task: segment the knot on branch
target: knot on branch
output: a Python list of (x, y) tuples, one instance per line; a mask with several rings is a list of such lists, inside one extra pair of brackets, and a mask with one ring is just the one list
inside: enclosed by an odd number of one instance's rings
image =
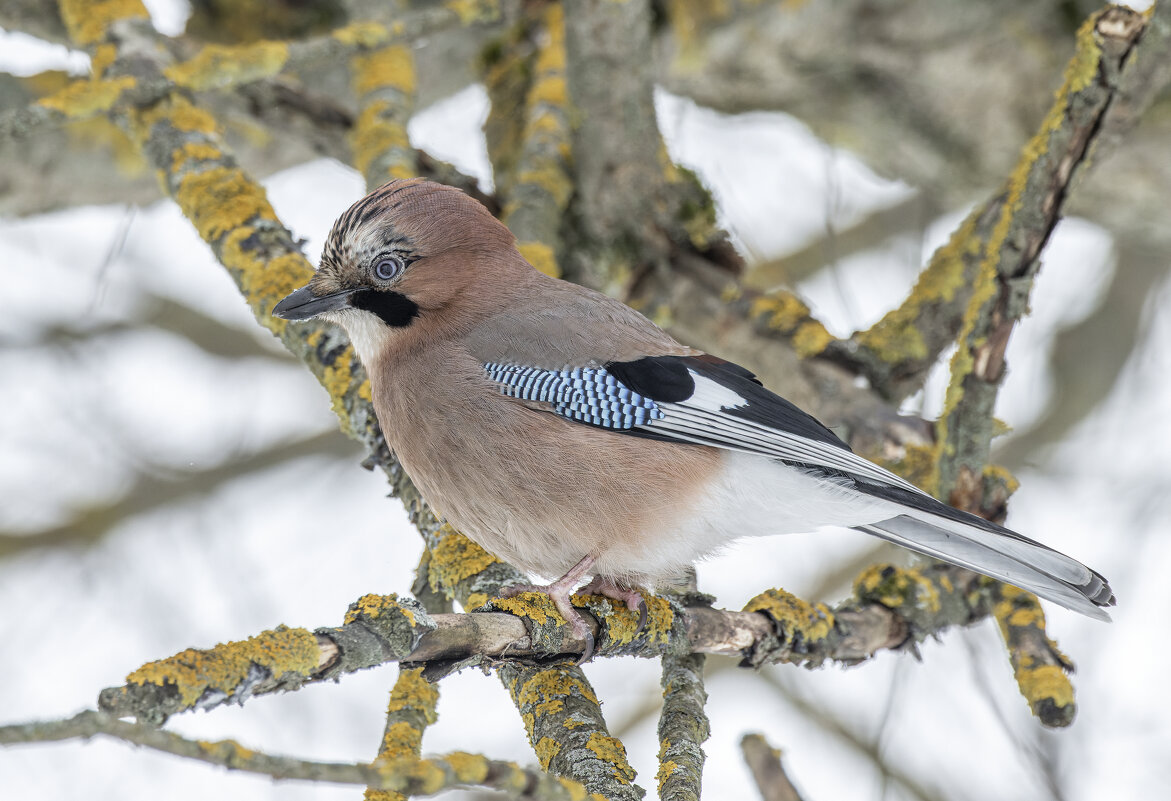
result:
[(745, 663), (757, 667), (766, 662), (782, 660), (814, 667), (820, 665), (828, 656), (827, 642), (836, 629), (834, 613), (822, 603), (811, 604), (781, 589), (769, 589), (751, 599), (744, 607), (744, 612), (762, 612), (772, 623), (773, 635), (756, 642), (751, 651), (745, 658)]
[[(423, 636), (437, 628), (436, 623), (416, 599), (393, 594), (387, 595), (366, 594), (349, 606), (341, 629), (319, 629), (317, 633), (333, 640), (340, 646), (348, 662), (369, 660), (370, 666), (390, 660), (402, 661), (415, 649)], [(342, 672), (341, 660), (327, 666), (327, 673)]]

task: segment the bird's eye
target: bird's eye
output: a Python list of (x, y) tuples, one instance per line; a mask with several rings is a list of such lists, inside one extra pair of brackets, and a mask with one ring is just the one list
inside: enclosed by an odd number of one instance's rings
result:
[(387, 255), (379, 258), (374, 267), (374, 274), (376, 278), (382, 281), (389, 281), (395, 278), (401, 273), (405, 266), (403, 261), (400, 257)]

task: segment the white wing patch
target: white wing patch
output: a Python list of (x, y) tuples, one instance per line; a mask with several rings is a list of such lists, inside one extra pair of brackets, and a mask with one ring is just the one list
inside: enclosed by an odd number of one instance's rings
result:
[(695, 390), (690, 398), (679, 403), (659, 402), (664, 418), (636, 427), (670, 434), (677, 439), (781, 460), (837, 470), (884, 484), (897, 486), (924, 495), (921, 490), (903, 479), (844, 448), (810, 439), (727, 412), (747, 406), (749, 401), (734, 391), (696, 372), (688, 370), (695, 382)]
[(691, 397), (687, 400), (687, 404), (709, 409), (723, 410), (742, 407), (747, 404), (747, 400), (731, 389), (693, 371), (688, 370), (694, 381), (695, 387)]

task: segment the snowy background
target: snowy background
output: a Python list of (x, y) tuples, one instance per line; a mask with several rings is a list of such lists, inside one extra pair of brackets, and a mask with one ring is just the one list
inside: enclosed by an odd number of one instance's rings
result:
[[(337, 625), (348, 603), (366, 592), (408, 592), (420, 541), (381, 478), (358, 467), (361, 454), (340, 436), (324, 390), (257, 325), (226, 275), (172, 202), (143, 208), (88, 207), (0, 224), (0, 531), (48, 529), (123, 494), (143, 475), (179, 477), (320, 434), (311, 455), (203, 489), (174, 503), (132, 515), (88, 547), (32, 552), (0, 560), (0, 723), (72, 715), (140, 664), (189, 647), (242, 638), (275, 625)], [(1009, 525), (1091, 564), (1110, 578), (1120, 600), (1111, 626), (1048, 605), (1051, 633), (1076, 662), (1079, 718), (1069, 731), (1043, 731), (1020, 698), (995, 627), (988, 622), (925, 644), (921, 661), (888, 653), (855, 670), (774, 667), (757, 674), (731, 669), (732, 661), (710, 658), (706, 797), (747, 800), (756, 794), (737, 747), (741, 734), (758, 730), (785, 753), (786, 766), (807, 800), (1171, 798), (1171, 726), (1163, 681), (1169, 649), (1158, 632), (1171, 613), (1165, 586), (1171, 550), (1171, 287), (1149, 297), (1139, 344), (1108, 399), (1063, 441), (1016, 472), (1022, 485), (1012, 502)], [(658, 98), (660, 123), (676, 160), (696, 169), (717, 197), (723, 219), (749, 258), (777, 256), (914, 191), (875, 176), (848, 154), (818, 141), (799, 121), (776, 113), (725, 117), (664, 93)], [(0, 797), (26, 799), (358, 799), (360, 788), (274, 782), (101, 740), (0, 749)], [(353, 761), (374, 757), (396, 668), (388, 665), (298, 692), (172, 719), (174, 731), (306, 758)], [(1093, 310), (1114, 264), (1111, 239), (1087, 221), (1064, 220), (1046, 252), (1030, 316), (1015, 332), (997, 417), (1023, 428), (1053, 402), (1047, 357), (1055, 332)], [(768, 586), (838, 598), (845, 588), (825, 578), (875, 546), (858, 533), (742, 541), (700, 567), (700, 586), (732, 609)], [(867, 326), (905, 295), (922, 263), (964, 215), (962, 208), (929, 225), (921, 238), (900, 238), (823, 271), (796, 288), (836, 334)], [(425, 752), (464, 750), (534, 764), (519, 717), (496, 678), (469, 670), (442, 683), (439, 721), (426, 734)], [(585, 668), (644, 785), (654, 786), (659, 663), (627, 659), (596, 662)], [(265, 183), (275, 210), (316, 259), (333, 218), (364, 193), (360, 175), (342, 164), (320, 160), (274, 176)], [(491, 182), (481, 132), (487, 98), (474, 86), (418, 114), (409, 131), (414, 143)], [(25, 75), (52, 67), (85, 70), (85, 59), (22, 36), (0, 33), (0, 68)], [(229, 348), (201, 347), (170, 330), (165, 316), (155, 325), (134, 324), (169, 299), (200, 312)], [(944, 377), (940, 371), (911, 405), (930, 417), (938, 408)], [(178, 5), (158, 3), (156, 22), (166, 33), (182, 29)], [(323, 571), (340, 553), (353, 555), (345, 570)]]

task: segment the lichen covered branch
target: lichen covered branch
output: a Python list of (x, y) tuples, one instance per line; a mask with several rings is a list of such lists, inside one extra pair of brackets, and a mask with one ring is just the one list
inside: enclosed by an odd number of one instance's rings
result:
[[(1075, 54), (1066, 71), (1064, 82), (1036, 135), (1026, 146), (1004, 189), (971, 213), (946, 244), (935, 253), (906, 301), (868, 330), (860, 332), (834, 354), (851, 363), (883, 394), (896, 401), (916, 391), (941, 352), (960, 334), (962, 347), (953, 364), (952, 404), (960, 393), (981, 393), (974, 380), (994, 387), (1003, 371), (1003, 353), (1012, 327), (1026, 309), (1028, 292), (1039, 264), (1038, 256), (1054, 230), (1076, 181), (1092, 165), (1088, 157), (1108, 131), (1107, 146), (1136, 121), (1151, 97), (1150, 83), (1165, 85), (1169, 76), (1165, 3), (1152, 19), (1116, 5), (1092, 15), (1078, 33)], [(963, 439), (971, 444), (962, 460), (973, 470), (987, 458), (988, 431)], [(990, 426), (992, 391), (975, 416)], [(953, 459), (942, 467), (944, 484), (954, 479)], [(1147, 29), (1154, 31), (1149, 42), (1137, 46)]]
[(372, 763), (328, 763), (267, 754), (250, 749), (232, 740), (207, 741), (190, 739), (147, 725), (120, 720), (102, 712), (87, 710), (69, 719), (0, 726), (0, 745), (84, 739), (105, 735), (142, 747), (235, 770), (281, 779), (363, 785), (403, 796), (432, 795), (450, 788), (476, 786), (504, 792), (510, 797), (548, 799), (552, 801), (608, 801), (599, 795), (592, 795), (579, 783), (501, 761), (461, 752), (425, 759), (376, 760)]

